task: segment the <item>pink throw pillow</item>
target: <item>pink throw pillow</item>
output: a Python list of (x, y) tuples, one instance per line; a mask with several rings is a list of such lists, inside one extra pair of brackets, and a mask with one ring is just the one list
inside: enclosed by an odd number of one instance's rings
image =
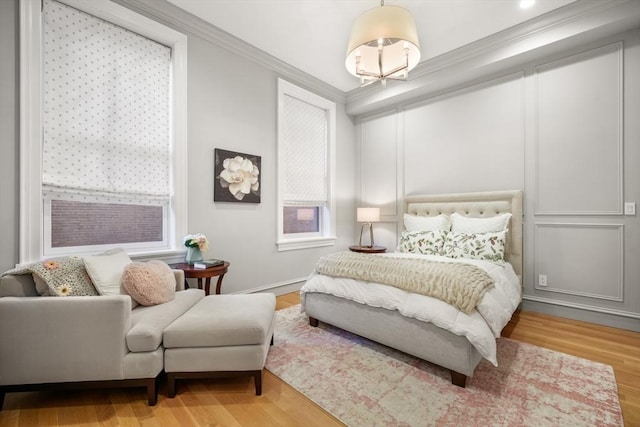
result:
[(148, 306), (160, 304), (168, 302), (175, 298), (175, 293), (176, 283), (174, 274), (170, 267), (162, 261), (153, 260), (146, 262), (133, 262), (124, 267), (122, 279), (122, 285), (129, 295), (140, 304), (144, 306)]

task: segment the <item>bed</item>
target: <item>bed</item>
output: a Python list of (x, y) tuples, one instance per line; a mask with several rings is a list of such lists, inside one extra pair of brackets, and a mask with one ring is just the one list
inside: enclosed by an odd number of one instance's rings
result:
[[(494, 260), (457, 258), (453, 259), (434, 254), (396, 253), (368, 255), (364, 257), (411, 258), (424, 258), (434, 262), (458, 263), (475, 265), (493, 278), (495, 283), (487, 288), (475, 310), (464, 312), (439, 299), (373, 281), (327, 275), (317, 267), (301, 289), (301, 308), (309, 317), (310, 324), (315, 327), (321, 321), (415, 356), (450, 370), (452, 384), (464, 387), (480, 361), (485, 358), (497, 366), (496, 339), (521, 301), (522, 279), (522, 191), (497, 191), (490, 192), (408, 196), (405, 200), (403, 218), (405, 225), (420, 221), (432, 224), (441, 218), (458, 220), (457, 231), (464, 231), (460, 225), (492, 223), (495, 219), (508, 217), (504, 227), (502, 261)], [(406, 238), (413, 233), (408, 230), (402, 234), (399, 247), (406, 249)], [(444, 232), (446, 237), (457, 235), (453, 233)], [(379, 262), (388, 260), (375, 258)]]

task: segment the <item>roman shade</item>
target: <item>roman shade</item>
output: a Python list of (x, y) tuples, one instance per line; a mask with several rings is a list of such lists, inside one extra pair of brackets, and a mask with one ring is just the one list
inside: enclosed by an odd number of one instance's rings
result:
[(171, 48), (101, 19), (55, 1), (46, 0), (44, 4), (44, 59), (43, 194), (45, 198), (93, 202), (168, 205), (170, 197), (170, 152)]
[(284, 146), (282, 150), (284, 165), (282, 165), (284, 173), (283, 186), (283, 204), (291, 206), (316, 206), (325, 204), (328, 196), (327, 185), (328, 127), (326, 110), (322, 109), (289, 95), (284, 95), (283, 140)]

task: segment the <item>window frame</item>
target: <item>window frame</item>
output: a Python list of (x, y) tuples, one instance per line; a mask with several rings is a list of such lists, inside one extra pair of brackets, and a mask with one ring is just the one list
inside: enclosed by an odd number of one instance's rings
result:
[[(22, 0), (20, 4), (20, 216), (20, 263), (36, 262), (46, 255), (55, 255), (45, 250), (45, 230), (45, 220), (50, 217), (45, 211), (45, 202), (42, 195), (42, 149), (43, 57), (42, 40), (43, 34), (41, 0)], [(183, 251), (182, 238), (186, 233), (187, 209), (187, 179), (184, 173), (176, 173), (187, 169), (187, 36), (124, 7), (107, 0), (93, 0), (89, 2), (81, 0), (55, 0), (103, 19), (168, 46), (172, 49), (171, 138), (170, 144), (171, 156), (171, 199), (163, 219), (166, 230), (165, 244), (145, 245), (131, 244), (127, 249), (133, 255), (152, 255), (175, 254)], [(70, 248), (64, 251), (54, 251), (56, 256), (94, 253), (103, 250), (103, 245)]]
[[(276, 243), (278, 251), (284, 251), (329, 246), (335, 245), (337, 239), (336, 232), (335, 178), (336, 174), (336, 107), (335, 103), (280, 78), (277, 83), (278, 95), (277, 101), (278, 105), (277, 128), (277, 151), (278, 163), (277, 174), (278, 178), (277, 195), (277, 239)], [(319, 207), (319, 225), (320, 231), (316, 233), (284, 233), (284, 207), (283, 192), (285, 175), (284, 170), (284, 100), (285, 96), (293, 97), (326, 111), (327, 115), (327, 160), (328, 164), (327, 179), (327, 201), (325, 206), (309, 205), (311, 207)]]

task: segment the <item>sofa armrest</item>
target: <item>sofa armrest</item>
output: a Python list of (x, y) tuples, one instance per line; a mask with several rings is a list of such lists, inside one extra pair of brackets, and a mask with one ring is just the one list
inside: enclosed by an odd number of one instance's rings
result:
[(176, 281), (176, 291), (180, 291), (185, 290), (185, 278), (184, 271), (182, 270), (177, 269), (173, 269)]
[(30, 384), (59, 382), (123, 379), (123, 359), (127, 351), (125, 336), (131, 325), (131, 298), (123, 295), (107, 296), (37, 297), (5, 297), (0, 299), (0, 385)]

